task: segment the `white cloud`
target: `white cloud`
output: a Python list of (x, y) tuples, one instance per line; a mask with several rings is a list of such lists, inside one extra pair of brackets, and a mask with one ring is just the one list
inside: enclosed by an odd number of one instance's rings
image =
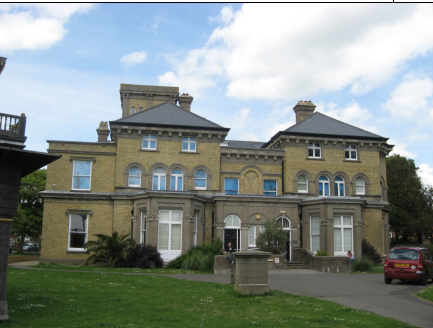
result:
[(183, 62), (174, 65), (172, 73), (183, 86), (188, 84), (196, 93), (204, 88), (213, 87), (215, 79), (223, 79), (228, 81), (228, 95), (236, 98), (247, 99), (257, 98), (275, 100), (282, 99), (289, 100), (307, 98), (320, 91), (338, 91), (347, 86), (356, 94), (366, 92), (384, 83), (400, 70), (406, 61), (420, 55), (424, 55), (433, 49), (433, 5), (429, 4), (395, 6), (372, 4), (317, 4), (313, 6), (306, 4), (246, 4), (238, 11), (232, 14), (227, 6), (223, 8), (219, 17), (223, 24), (229, 24), (215, 29), (207, 44), (203, 48), (192, 50)]
[(422, 79), (411, 76), (406, 76), (403, 82), (397, 86), (395, 90), (391, 93), (390, 98), (381, 106), (395, 116), (404, 118), (405, 120), (409, 119), (419, 121), (422, 116), (425, 119), (429, 117), (429, 112), (433, 110), (430, 106), (427, 98), (433, 96), (433, 81), (428, 77)]
[(0, 7), (0, 36), (0, 49), (4, 52), (10, 52), (21, 49), (46, 49), (62, 39), (68, 31), (64, 26), (72, 15), (79, 13), (85, 13), (95, 5), (89, 4), (2, 4)]
[(400, 154), (399, 155), (409, 158), (414, 159), (418, 157), (418, 153), (416, 152), (412, 152), (408, 150), (407, 151), (407, 146), (405, 143), (394, 141), (396, 140), (390, 139), (387, 142), (388, 144), (395, 145), (392, 152), (391, 151), (390, 155)]
[(138, 52), (134, 52), (126, 55), (122, 57), (120, 61), (123, 66), (127, 68), (131, 67), (144, 62), (147, 58), (147, 54), (145, 50)]
[(230, 5), (223, 7), (220, 13), (221, 14), (216, 17), (210, 17), (209, 20), (211, 22), (220, 22), (224, 24), (225, 25), (227, 25), (232, 22), (233, 18), (234, 20), (235, 12), (233, 11), (233, 7)]
[(424, 185), (425, 186), (430, 185), (428, 186), (433, 186), (433, 168), (431, 167), (427, 164), (422, 164), (420, 165), (419, 166), (418, 174), (421, 178), (421, 180)]

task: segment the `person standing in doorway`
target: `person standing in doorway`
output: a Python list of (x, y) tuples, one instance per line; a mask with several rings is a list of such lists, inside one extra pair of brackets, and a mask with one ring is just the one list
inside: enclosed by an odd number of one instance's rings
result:
[(234, 264), (233, 255), (234, 250), (232, 246), (232, 244), (230, 241), (228, 244), (228, 248), (227, 252), (229, 255), (229, 263), (230, 261), (233, 265)]

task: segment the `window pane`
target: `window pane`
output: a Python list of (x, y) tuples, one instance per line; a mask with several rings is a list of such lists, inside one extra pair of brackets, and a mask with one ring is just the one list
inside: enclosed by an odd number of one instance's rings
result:
[(301, 183), (306, 183), (307, 181), (307, 179), (305, 175), (300, 175), (298, 178), (298, 184)]
[(190, 143), (190, 150), (195, 151), (196, 147), (195, 149), (195, 143)]
[(352, 229), (350, 228), (345, 228), (344, 231), (344, 252), (346, 252), (352, 249)]
[(141, 172), (139, 168), (137, 167), (132, 167), (129, 172), (130, 176), (139, 176)]
[(307, 184), (299, 184), (299, 181), (298, 183), (298, 191), (307, 191)]
[(313, 149), (308, 149), (308, 156), (311, 157), (313, 156)]
[(264, 180), (264, 190), (267, 191), (276, 191), (276, 181), (272, 180)]
[(343, 219), (343, 224), (346, 225), (352, 225), (352, 223), (351, 216), (344, 216)]
[(87, 215), (85, 214), (71, 214), (70, 219), (70, 231), (73, 232), (86, 232), (86, 227)]
[(173, 176), (171, 176), (170, 181), (170, 190), (176, 190), (175, 188), (176, 178)]
[(338, 195), (343, 196), (344, 196), (344, 185), (342, 182), (340, 185), (339, 183), (340, 190), (340, 194)]
[(197, 178), (204, 179), (206, 178), (206, 174), (205, 171), (201, 170), (198, 170), (196, 173), (195, 177)]
[(334, 252), (342, 252), (342, 244), (341, 233), (341, 229), (337, 228), (339, 229), (334, 229)]
[(352, 151), (351, 154), (351, 158), (356, 159), (356, 151)]
[(338, 225), (341, 225), (341, 217), (339, 216), (334, 216), (334, 226), (336, 225), (340, 226)]
[(345, 158), (348, 159), (349, 157), (349, 151), (345, 151)]
[(172, 211), (172, 215), (171, 220), (173, 222), (181, 222), (182, 220), (182, 212), (180, 211)]
[(77, 176), (79, 177), (74, 177), (74, 180), (73, 189), (90, 189), (90, 177), (83, 177)]
[(69, 247), (72, 248), (82, 248), (86, 241), (86, 234), (84, 233), (70, 233), (70, 243)]
[(255, 246), (255, 232), (256, 226), (250, 226), (249, 229), (248, 242), (249, 246)]
[(226, 218), (226, 220), (225, 225), (228, 226), (233, 226), (233, 216), (230, 216)]
[(177, 184), (178, 190), (182, 191), (183, 189), (183, 184), (182, 179), (183, 181), (182, 177), (178, 177), (177, 181), (178, 179)]
[(160, 211), (159, 214), (159, 221), (168, 222), (169, 220), (169, 211)]
[(319, 217), (311, 217), (311, 234), (320, 234), (320, 226)]
[(159, 244), (158, 249), (161, 250), (168, 250), (169, 226), (169, 224), (161, 224), (160, 222), (159, 227), (159, 231), (158, 242)]
[(138, 177), (129, 177), (128, 183), (130, 186), (133, 185), (140, 185), (140, 178)]
[(86, 175), (90, 175), (91, 161), (74, 161), (74, 175), (79, 175), (81, 176)]
[(150, 135), (150, 139), (152, 140), (156, 140), (156, 135)]
[(311, 251), (315, 253), (319, 250), (320, 250), (320, 235), (314, 235), (316, 236), (311, 236), (312, 240), (312, 247)]
[(160, 186), (159, 190), (166, 190), (165, 181), (166, 181), (166, 177), (164, 176), (160, 176)]
[(234, 178), (225, 178), (225, 187), (226, 193), (233, 193), (237, 194), (238, 188), (238, 179)]
[(174, 169), (172, 172), (172, 174), (177, 174), (181, 175), (182, 173), (182, 171), (178, 169)]
[(324, 183), (325, 191), (325, 196), (329, 196), (329, 184), (328, 183)]
[(160, 173), (165, 174), (165, 170), (161, 168), (158, 168), (154, 170), (154, 173)]
[(181, 225), (179, 224), (175, 224), (171, 225), (171, 250), (181, 250)]
[(156, 149), (156, 141), (151, 141), (150, 144), (150, 148), (152, 149)]
[(188, 150), (188, 143), (183, 143), (182, 146), (183, 151), (184, 150)]
[(158, 190), (158, 176), (153, 176), (153, 190)]
[(143, 140), (143, 144), (142, 148), (149, 148), (149, 141), (147, 140)]
[(315, 149), (315, 157), (320, 157), (320, 149)]
[(287, 218), (283, 218), (283, 228), (290, 228), (290, 223), (288, 219)]
[(319, 196), (323, 196), (323, 183), (319, 183)]
[(196, 179), (195, 182), (195, 187), (201, 188), (205, 188), (206, 184), (205, 186), (206, 180), (202, 179)]

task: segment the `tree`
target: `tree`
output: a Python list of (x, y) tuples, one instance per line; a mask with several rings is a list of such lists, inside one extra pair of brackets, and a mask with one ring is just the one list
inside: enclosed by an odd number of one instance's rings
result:
[(264, 251), (275, 253), (277, 253), (279, 248), (285, 248), (286, 243), (288, 238), (287, 231), (283, 230), (282, 226), (276, 222), (275, 218), (274, 220), (268, 220), (265, 224), (265, 231), (260, 234), (256, 240), (257, 247)]
[(408, 238), (416, 235), (418, 242), (422, 243), (423, 221), (423, 212), (425, 208), (425, 199), (421, 180), (417, 174), (418, 169), (415, 165), (414, 160), (398, 155), (394, 155), (386, 158), (387, 174), (388, 194), (391, 210), (389, 216), (390, 225), (392, 230), (396, 232), (397, 238), (402, 243), (408, 243)]
[(119, 267), (124, 265), (126, 256), (129, 249), (136, 246), (134, 239), (130, 238), (128, 234), (118, 234), (118, 232), (114, 232), (111, 236), (103, 234), (95, 234), (98, 240), (94, 241), (88, 241), (84, 246), (87, 254), (94, 253), (86, 260), (86, 265), (93, 264), (100, 262), (106, 263), (111, 267)]
[(422, 226), (424, 236), (432, 240), (433, 236), (433, 187), (429, 185), (429, 187), (424, 188), (425, 206), (423, 215), (422, 220)]
[(25, 236), (34, 237), (40, 237), (42, 230), (43, 204), (43, 200), (39, 193), (40, 192), (45, 190), (46, 180), (46, 169), (40, 169), (26, 176), (21, 179), (21, 185), (19, 195), (19, 206), (11, 228), (13, 234), (22, 238), (18, 247), (21, 251), (24, 243)]

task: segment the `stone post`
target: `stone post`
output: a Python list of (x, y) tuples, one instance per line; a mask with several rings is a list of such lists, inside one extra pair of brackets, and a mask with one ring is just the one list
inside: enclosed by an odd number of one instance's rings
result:
[(270, 289), (268, 282), (268, 273), (267, 262), (271, 253), (259, 251), (244, 251), (240, 252), (235, 252), (234, 254), (236, 266), (234, 290), (242, 295), (256, 295), (269, 293)]

